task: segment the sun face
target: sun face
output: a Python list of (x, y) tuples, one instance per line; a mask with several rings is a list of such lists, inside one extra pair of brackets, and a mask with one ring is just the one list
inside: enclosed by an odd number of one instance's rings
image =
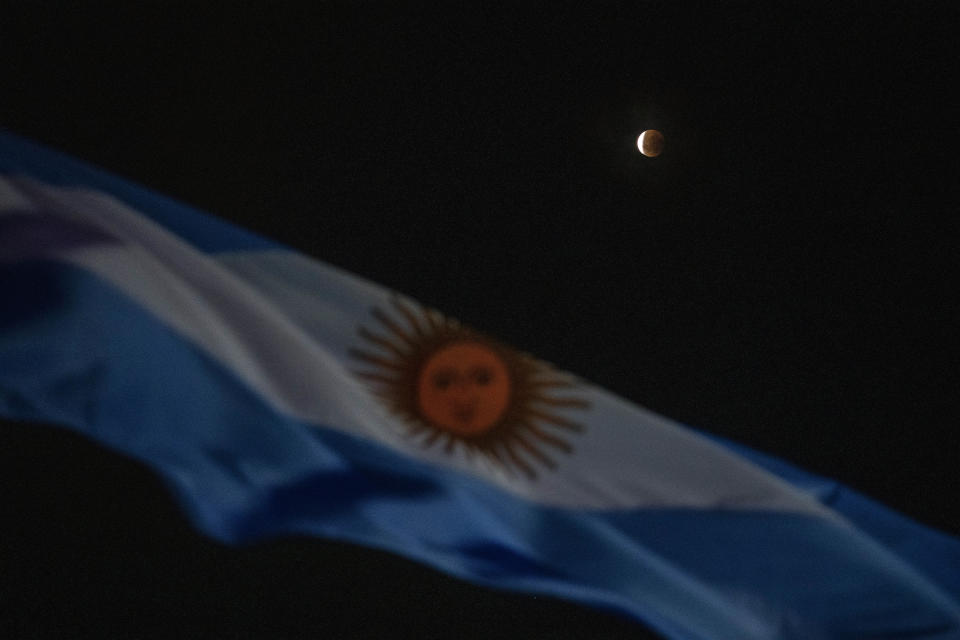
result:
[(427, 447), (441, 445), (449, 453), (462, 446), (470, 454), (481, 454), (510, 470), (535, 479), (538, 468), (555, 469), (554, 455), (573, 451), (567, 438), (584, 430), (581, 425), (565, 415), (571, 410), (588, 408), (588, 403), (580, 398), (558, 395), (575, 388), (573, 380), (542, 362), (503, 345), (435, 311), (411, 306), (393, 297), (391, 313), (375, 308), (371, 314), (379, 326), (374, 330), (361, 326), (358, 331), (366, 346), (349, 352), (364, 367), (356, 372), (393, 413), (404, 421), (408, 433)]
[(432, 423), (457, 435), (465, 437), (475, 436), (488, 431), (496, 425), (509, 405), (511, 385), (507, 366), (493, 350), (475, 341), (456, 342), (440, 348), (426, 359), (421, 369), (417, 384), (419, 410), (421, 415)]

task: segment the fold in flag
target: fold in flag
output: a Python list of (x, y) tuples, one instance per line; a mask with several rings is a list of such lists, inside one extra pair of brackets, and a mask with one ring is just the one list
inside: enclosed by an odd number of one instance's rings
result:
[(660, 417), (412, 300), (13, 135), (0, 134), (0, 414), (17, 419), (64, 425), (149, 465), (164, 479), (196, 527), (231, 544), (294, 532), (344, 540), (397, 553), (466, 580), (500, 588), (556, 596), (625, 613), (676, 639), (960, 638), (960, 543), (823, 478)]

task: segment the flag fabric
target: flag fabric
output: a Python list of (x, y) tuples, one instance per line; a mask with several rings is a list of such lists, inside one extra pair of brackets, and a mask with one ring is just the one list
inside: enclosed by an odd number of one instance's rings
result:
[(844, 487), (743, 447), (666, 419), (508, 346), (429, 307), (9, 133), (0, 136), (0, 415), (63, 425), (147, 464), (161, 476), (200, 531), (231, 544), (284, 534), (306, 534), (358, 543), (400, 554), (466, 580), (499, 588), (556, 596), (625, 613), (676, 639), (847, 638), (960, 638), (960, 541), (914, 522)]

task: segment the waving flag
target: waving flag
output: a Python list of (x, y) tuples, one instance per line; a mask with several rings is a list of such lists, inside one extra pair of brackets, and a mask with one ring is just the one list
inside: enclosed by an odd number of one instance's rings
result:
[(410, 557), (464, 579), (501, 588), (547, 594), (622, 611), (677, 639), (828, 638), (960, 638), (960, 543), (837, 485), (745, 448), (700, 433), (643, 409), (417, 302), (9, 134), (0, 137), (0, 415), (62, 424), (150, 465), (167, 483), (199, 530), (229, 543), (286, 533), (303, 533), (361, 543)]

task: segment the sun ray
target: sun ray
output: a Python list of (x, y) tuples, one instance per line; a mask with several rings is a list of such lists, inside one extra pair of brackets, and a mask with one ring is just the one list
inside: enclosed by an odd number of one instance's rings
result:
[(422, 311), (424, 317), (428, 323), (430, 332), (435, 335), (438, 332), (446, 329), (447, 323), (443, 315), (434, 310), (423, 306)]
[(444, 449), (445, 453), (450, 454), (454, 451), (457, 441), (453, 436), (449, 434), (445, 434), (445, 438)]
[(424, 446), (429, 447), (433, 445), (439, 439), (444, 436), (444, 432), (439, 430), (432, 430), (429, 434), (423, 441)]
[(530, 467), (528, 463), (522, 459), (512, 446), (512, 442), (508, 440), (502, 443), (502, 448), (510, 459), (511, 462), (515, 467), (520, 469), (527, 477), (532, 479), (536, 477), (536, 473), (532, 467)]
[(556, 407), (578, 408), (583, 409), (589, 407), (589, 402), (580, 398), (567, 397), (559, 398), (543, 396), (535, 396), (531, 398), (531, 402)]
[(404, 318), (416, 336), (423, 338), (426, 334), (427, 335), (413, 311), (403, 303), (399, 297), (394, 296), (390, 300), (394, 307)]
[(556, 463), (539, 449), (528, 441), (526, 439), (521, 432), (513, 434), (513, 439), (524, 448), (527, 453), (536, 458), (546, 467), (551, 470), (556, 468)]
[(576, 432), (583, 431), (583, 425), (566, 419), (551, 413), (538, 410), (531, 407), (528, 410), (529, 415), (542, 421)]
[(389, 388), (384, 386), (380, 386), (372, 391), (378, 398), (387, 404), (391, 407), (397, 406), (395, 402), (394, 397)]
[(499, 450), (499, 445), (502, 444), (498, 442), (486, 447), (482, 447), (482, 450), (490, 457), (501, 465), (501, 467), (509, 469), (509, 465)]
[(365, 371), (355, 371), (354, 374), (356, 376), (372, 382), (375, 382), (387, 385), (395, 385), (403, 381), (398, 378), (383, 375), (383, 374)]
[(392, 333), (401, 340), (412, 347), (416, 347), (418, 343), (414, 340), (414, 336), (409, 335), (404, 329), (384, 312), (379, 309), (374, 309), (372, 315)]
[(558, 437), (543, 430), (535, 424), (529, 423), (524, 423), (523, 427), (537, 437), (537, 439), (543, 442), (567, 453), (572, 451), (571, 445), (563, 439)]
[(542, 379), (534, 379), (529, 382), (529, 387), (532, 389), (569, 388), (575, 388), (577, 385), (571, 380), (559, 378), (546, 378)]
[(427, 426), (420, 424), (412, 422), (407, 422), (406, 425), (408, 432), (413, 435), (418, 435), (425, 432), (431, 430)]
[(358, 335), (367, 341), (383, 348), (393, 353), (401, 358), (405, 358), (409, 356), (409, 352), (402, 349), (396, 344), (382, 336), (375, 334), (363, 327), (358, 328)]
[(380, 366), (389, 369), (403, 371), (408, 367), (401, 361), (371, 354), (358, 349), (350, 349), (348, 352), (350, 356), (356, 359), (361, 360), (367, 363)]

